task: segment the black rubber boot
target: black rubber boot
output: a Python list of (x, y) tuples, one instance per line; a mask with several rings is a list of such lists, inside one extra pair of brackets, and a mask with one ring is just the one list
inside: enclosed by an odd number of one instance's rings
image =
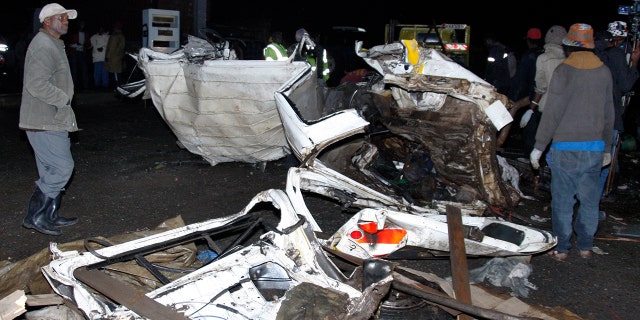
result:
[(61, 227), (73, 225), (78, 222), (78, 218), (75, 217), (71, 218), (67, 218), (59, 216), (58, 209), (59, 209), (62, 195), (60, 192), (57, 197), (52, 200), (49, 205), (46, 209), (46, 216), (53, 226), (57, 227)]
[(46, 212), (47, 208), (53, 200), (52, 198), (48, 198), (37, 186), (29, 202), (28, 210), (27, 214), (23, 220), (23, 226), (29, 229), (34, 229), (41, 233), (51, 235), (60, 235), (61, 231), (52, 224), (47, 217)]

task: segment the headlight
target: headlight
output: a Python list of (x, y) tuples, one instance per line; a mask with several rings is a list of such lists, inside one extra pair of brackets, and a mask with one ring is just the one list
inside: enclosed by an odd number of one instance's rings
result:
[(8, 45), (4, 44), (0, 44), (0, 52), (6, 52), (8, 49)]

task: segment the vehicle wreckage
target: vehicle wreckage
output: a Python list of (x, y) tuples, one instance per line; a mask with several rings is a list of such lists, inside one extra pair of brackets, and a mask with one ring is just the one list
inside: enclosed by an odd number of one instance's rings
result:
[[(356, 52), (378, 73), (366, 83), (346, 84), (330, 88), (317, 83), (307, 62), (294, 60), (295, 52), (286, 61), (236, 60), (227, 43), (214, 43), (190, 36), (190, 41), (183, 49), (168, 55), (143, 47), (138, 54), (138, 65), (146, 79), (145, 99), (149, 97), (182, 146), (191, 152), (201, 156), (212, 165), (225, 162), (263, 163), (281, 158), (297, 150), (289, 145), (292, 139), (308, 139), (294, 134), (285, 135), (281, 110), (277, 108), (273, 93), (304, 75), (294, 86), (305, 88), (287, 91), (287, 98), (296, 103), (294, 108), (302, 122), (323, 124), (326, 136), (345, 124), (332, 120), (331, 114), (345, 110), (355, 110), (360, 121), (368, 122), (368, 128), (360, 128), (357, 133), (365, 140), (358, 161), (352, 160), (352, 153), (327, 162), (347, 162), (338, 171), (345, 173), (356, 168), (375, 184), (383, 185), (384, 189), (402, 195), (411, 202), (429, 202), (433, 199), (468, 203), (481, 202), (503, 208), (514, 207), (522, 197), (517, 187), (504, 182), (496, 155), (495, 132), (513, 120), (506, 107), (511, 102), (482, 79), (437, 51), (418, 47), (415, 41), (398, 42), (369, 49), (355, 48)], [(331, 142), (331, 149), (348, 148), (338, 142), (346, 136), (336, 136)], [(296, 53), (314, 42), (304, 36), (297, 48)]]
[[(504, 319), (543, 313), (534, 307), (509, 311), (497, 311), (494, 306), (469, 305), (453, 299), (443, 284), (422, 273), (396, 265), (392, 260), (411, 250), (413, 256), (448, 256), (452, 249), (446, 212), (453, 209), (461, 218), (464, 254), (472, 256), (507, 257), (533, 255), (553, 248), (557, 240), (546, 231), (483, 215), (488, 206), (511, 207), (520, 199), (516, 189), (503, 181), (495, 152), (495, 131), (511, 121), (504, 96), (497, 94), (490, 85), (435, 50), (419, 48), (409, 41), (362, 49), (358, 43), (355, 51), (379, 73), (366, 83), (346, 84), (333, 89), (321, 86), (309, 64), (293, 60), (278, 62), (233, 60), (227, 48), (217, 49), (194, 38), (182, 51), (168, 56), (142, 48), (138, 60), (146, 74), (146, 92), (185, 148), (208, 159), (212, 165), (222, 161), (264, 162), (294, 154), (300, 165), (289, 169), (285, 190), (273, 189), (258, 193), (240, 212), (114, 244), (104, 241), (87, 242), (84, 250), (61, 250), (55, 243), (51, 243), (52, 261), (41, 269), (54, 291), (75, 305), (89, 319), (291, 319), (295, 318), (352, 319), (384, 318), (383, 312), (411, 304), (401, 312), (416, 312), (414, 307), (437, 306), (437, 310), (454, 317), (464, 312), (481, 318)], [(323, 229), (307, 202), (310, 194), (333, 199), (350, 218), (332, 234)], [(135, 265), (136, 274), (124, 269), (123, 264)], [(174, 259), (182, 262), (177, 268)]]

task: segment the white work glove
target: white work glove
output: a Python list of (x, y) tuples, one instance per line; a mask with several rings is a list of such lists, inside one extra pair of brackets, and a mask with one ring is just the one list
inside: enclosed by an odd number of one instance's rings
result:
[(534, 148), (530, 154), (530, 162), (534, 170), (535, 169), (539, 169), (540, 165), (539, 164), (539, 160), (541, 157), (542, 153), (543, 152), (539, 150)]
[(525, 128), (534, 112), (532, 109), (528, 109), (522, 116), (520, 122), (520, 128)]
[(607, 152), (604, 152), (603, 157), (603, 162), (602, 167), (604, 167), (610, 164), (611, 162), (611, 154)]

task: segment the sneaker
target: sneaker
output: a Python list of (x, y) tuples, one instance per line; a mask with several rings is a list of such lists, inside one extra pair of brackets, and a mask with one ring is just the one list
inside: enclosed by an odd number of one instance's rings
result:
[(606, 219), (606, 212), (602, 211), (599, 211), (598, 216), (598, 220), (601, 221), (605, 221)]

